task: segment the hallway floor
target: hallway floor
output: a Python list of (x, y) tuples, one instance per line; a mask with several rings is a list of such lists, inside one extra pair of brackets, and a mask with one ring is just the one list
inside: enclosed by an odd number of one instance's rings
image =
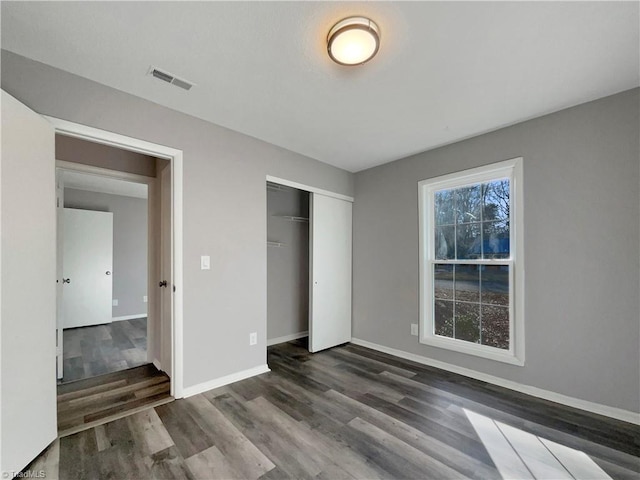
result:
[(147, 318), (116, 321), (109, 324), (75, 328), (63, 330), (63, 338), (64, 375), (61, 383), (83, 379), (136, 367), (147, 363)]

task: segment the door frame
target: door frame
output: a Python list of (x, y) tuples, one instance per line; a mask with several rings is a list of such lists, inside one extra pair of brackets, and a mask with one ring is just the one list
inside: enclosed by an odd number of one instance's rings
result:
[(354, 199), (353, 197), (322, 189), (315, 187), (296, 182), (273, 176), (267, 174), (266, 181), (271, 183), (280, 184), (280, 185), (294, 188), (312, 193), (322, 194), (323, 195), (347, 201), (354, 203)]
[[(173, 307), (171, 327), (172, 336), (171, 367), (172, 374), (171, 383), (171, 395), (175, 398), (182, 398), (184, 389), (183, 380), (183, 241), (183, 154), (181, 150), (88, 126), (44, 115), (43, 117), (53, 125), (55, 133), (97, 143), (165, 159), (170, 162), (171, 170), (172, 252), (172, 264), (173, 276), (171, 283), (175, 289), (173, 296)], [(126, 177), (131, 178), (131, 174), (116, 172), (115, 177)], [(154, 295), (154, 301), (159, 302), (159, 295)], [(147, 289), (151, 293), (151, 283)]]

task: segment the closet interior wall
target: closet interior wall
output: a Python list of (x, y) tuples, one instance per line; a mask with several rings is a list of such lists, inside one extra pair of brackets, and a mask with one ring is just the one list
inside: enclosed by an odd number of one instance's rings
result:
[(309, 192), (269, 183), (267, 187), (267, 340), (270, 345), (308, 336), (309, 293)]

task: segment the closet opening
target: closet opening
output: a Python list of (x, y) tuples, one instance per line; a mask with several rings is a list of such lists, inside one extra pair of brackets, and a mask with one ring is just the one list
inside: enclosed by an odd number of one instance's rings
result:
[(267, 346), (296, 341), (311, 353), (322, 351), (351, 341), (352, 233), (352, 197), (326, 190), (267, 175), (266, 195), (267, 231)]
[(309, 288), (310, 270), (310, 192), (272, 182), (267, 182), (267, 326), (267, 345), (270, 346), (298, 339), (303, 347), (308, 349), (309, 321), (309, 304), (310, 292)]

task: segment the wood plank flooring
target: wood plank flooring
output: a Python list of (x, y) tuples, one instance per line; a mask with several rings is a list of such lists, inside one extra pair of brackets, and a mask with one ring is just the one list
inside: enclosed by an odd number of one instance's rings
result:
[(148, 410), (58, 440), (28, 468), (45, 471), (47, 478), (76, 479), (108, 478), (265, 479), (361, 479), (389, 478), (406, 479), (589, 478), (640, 479), (640, 427), (583, 412), (349, 344), (311, 355), (300, 342), (272, 346), (268, 351), (269, 373)]
[(112, 419), (121, 417), (131, 411), (136, 411), (158, 405), (171, 400), (170, 391), (170, 380), (167, 375), (159, 371), (151, 363), (139, 367), (58, 385), (57, 398), (58, 426), (59, 436), (65, 436)]
[(147, 363), (147, 318), (116, 321), (108, 324), (67, 329), (63, 330), (63, 349), (64, 375), (61, 383), (82, 379), (139, 366)]

